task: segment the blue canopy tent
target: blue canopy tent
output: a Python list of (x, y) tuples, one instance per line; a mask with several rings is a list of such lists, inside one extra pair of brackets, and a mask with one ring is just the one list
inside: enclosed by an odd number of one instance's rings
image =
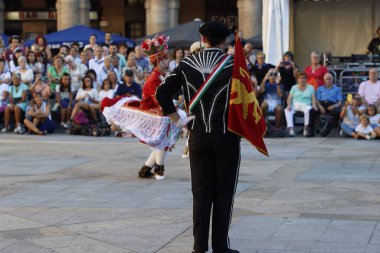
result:
[[(97, 43), (100, 44), (104, 43), (105, 32), (85, 26), (81, 25), (77, 25), (70, 28), (44, 35), (46, 39), (49, 46), (53, 49), (60, 47), (62, 45), (69, 45), (75, 42), (79, 43), (80, 47), (84, 47), (85, 45), (89, 43), (89, 39), (90, 35), (95, 34), (97, 37)], [(112, 41), (116, 43), (125, 43), (129, 47), (134, 47), (135, 43), (133, 40), (114, 34), (112, 34)], [(33, 38), (32, 40), (25, 41), (24, 45), (29, 46), (35, 42)]]
[(0, 35), (2, 38), (4, 42), (5, 46), (6, 47), (7, 47), (9, 43), (8, 42), (9, 38), (10, 37), (4, 34), (0, 33)]

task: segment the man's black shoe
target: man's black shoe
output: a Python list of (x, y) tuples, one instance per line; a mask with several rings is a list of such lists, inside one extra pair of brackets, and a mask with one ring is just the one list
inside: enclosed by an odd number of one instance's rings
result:
[(238, 250), (228, 249), (225, 251), (213, 251), (213, 253), (239, 253), (239, 251)]

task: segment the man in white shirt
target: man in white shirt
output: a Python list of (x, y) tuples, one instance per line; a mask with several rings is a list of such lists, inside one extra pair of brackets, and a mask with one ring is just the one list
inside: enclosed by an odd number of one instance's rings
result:
[(98, 84), (102, 84), (101, 83), (100, 73), (104, 66), (104, 60), (102, 47), (98, 46), (96, 46), (94, 51), (95, 57), (89, 60), (89, 69), (93, 69), (96, 73), (97, 77), (97, 80)]
[(368, 106), (369, 105), (375, 105), (379, 110), (380, 104), (380, 82), (378, 79), (378, 72), (377, 68), (371, 68), (369, 71), (369, 80), (365, 81), (360, 84), (358, 92), (362, 99), (362, 104), (365, 108), (362, 109), (366, 110)]

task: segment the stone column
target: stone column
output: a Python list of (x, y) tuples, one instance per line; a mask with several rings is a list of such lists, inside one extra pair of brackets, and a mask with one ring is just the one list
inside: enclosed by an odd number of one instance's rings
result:
[(78, 1), (76, 0), (57, 0), (56, 4), (57, 14), (57, 30), (61, 30), (72, 27), (73, 26), (78, 24), (79, 22), (79, 16), (80, 16), (78, 11), (79, 7)]
[(157, 33), (168, 28), (169, 28), (169, 16), (167, 12), (167, 11), (169, 7), (169, 0), (149, 0), (145, 3), (147, 22), (146, 24), (147, 28), (147, 32), (148, 36), (150, 34)]
[(0, 33), (4, 33), (4, 4), (3, 0), (0, 0)]
[(262, 0), (238, 0), (237, 4), (238, 10), (239, 30), (243, 32), (243, 38), (249, 38), (256, 35), (262, 34), (262, 17), (263, 13), (262, 6)]
[(179, 13), (180, 1), (178, 0), (169, 0), (169, 28), (177, 26), (179, 21)]
[(79, 24), (86, 25), (86, 26), (90, 26), (90, 13), (91, 5), (89, 0), (79, 0)]

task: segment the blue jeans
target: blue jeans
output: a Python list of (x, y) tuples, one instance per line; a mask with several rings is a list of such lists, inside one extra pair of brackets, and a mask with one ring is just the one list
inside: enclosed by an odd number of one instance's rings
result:
[(355, 128), (353, 128), (347, 124), (343, 122), (342, 121), (341, 125), (340, 125), (343, 132), (344, 133), (349, 136), (351, 137), (354, 132), (355, 132)]

